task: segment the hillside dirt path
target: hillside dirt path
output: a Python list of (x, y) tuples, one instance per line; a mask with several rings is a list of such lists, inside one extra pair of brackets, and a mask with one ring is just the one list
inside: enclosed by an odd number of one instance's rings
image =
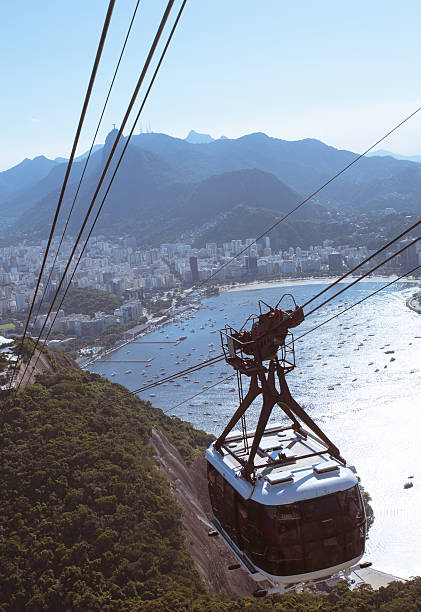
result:
[(204, 457), (197, 458), (191, 465), (187, 466), (170, 440), (164, 432), (153, 429), (151, 443), (164, 472), (173, 485), (175, 495), (182, 508), (182, 515), (185, 543), (191, 554), (195, 564), (208, 590), (214, 592), (224, 592), (231, 596), (238, 597), (250, 596), (256, 588), (263, 587), (264, 583), (258, 583), (251, 579), (245, 570), (241, 568), (236, 570), (228, 570), (228, 566), (238, 562), (223, 542), (220, 537), (208, 537), (208, 531), (213, 528), (211, 524), (212, 512), (208, 495), (206, 464)]

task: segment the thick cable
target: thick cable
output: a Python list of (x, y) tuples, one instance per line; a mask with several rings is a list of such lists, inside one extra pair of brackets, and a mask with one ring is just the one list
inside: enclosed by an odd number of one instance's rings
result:
[(41, 306), (48, 288), (55, 265), (67, 230), (74, 207), (80, 190), (93, 149), (102, 121), (114, 84), (126, 47), (132, 28), (140, 2), (140, 0), (137, 0), (129, 26), (121, 52), (109, 88), (97, 126), (84, 166), (73, 200), (60, 240), (47, 280), (45, 284), (41, 300), (38, 301), (38, 308), (34, 318), (33, 326), (34, 326), (39, 314)]
[[(326, 304), (380, 267), (382, 266), (408, 248), (417, 242), (421, 238), (417, 238), (412, 242), (393, 254), (374, 268), (360, 276), (351, 283), (342, 289), (336, 294), (329, 298), (327, 300), (305, 315), (307, 317), (314, 312), (320, 307)], [(175, 374), (166, 377), (157, 381), (133, 391), (131, 393), (139, 393), (154, 388), (184, 375), (187, 370), (183, 370)], [(193, 372), (197, 369), (201, 369), (208, 366), (223, 360), (225, 355), (221, 354), (209, 360), (193, 366), (190, 371)], [(396, 279), (387, 285), (385, 287), (410, 273), (408, 272), (402, 276)], [(310, 332), (306, 332), (305, 336)], [(373, 295), (378, 292), (379, 291), (373, 293)], [(301, 338), (301, 335), (297, 340)]]
[[(49, 329), (42, 345), (45, 346), (53, 327), (59, 311), (70, 287), (76, 271), (82, 258), (94, 228), (101, 212), (104, 203), (129, 143), (134, 131), (136, 125), (147, 100), (152, 87), (170, 43), (184, 8), (187, 0), (184, 0), (180, 8), (160, 58), (137, 115), (135, 119), (131, 130), (127, 138), (123, 149), (115, 169), (101, 203), (95, 217), (80, 254), (71, 275), (68, 283)], [(33, 367), (34, 370), (39, 357), (39, 355)]]
[[(421, 267), (420, 265), (391, 281), (357, 302), (336, 314), (294, 339), (294, 342), (296, 342), (317, 329), (351, 309), (403, 278), (408, 275), (413, 273)], [(234, 376), (234, 373), (221, 380), (216, 382), (205, 390), (204, 389), (192, 396), (173, 406), (169, 409), (165, 411), (161, 410), (164, 414), (167, 414), (181, 405), (204, 393), (210, 389), (228, 380)], [(69, 460), (89, 451), (81, 451), (69, 458)], [(88, 450), (93, 451), (101, 447), (102, 444), (95, 446)], [(129, 392), (132, 394), (136, 392)]]
[(143, 392), (164, 384), (181, 377), (186, 376), (206, 367), (210, 366), (211, 367), (220, 361), (224, 360), (224, 355), (218, 355), (218, 356), (181, 371), (160, 379), (159, 380), (139, 388), (130, 392), (134, 394)]
[(194, 285), (193, 289), (197, 289), (210, 280), (222, 270), (250, 248), (250, 247), (269, 233), (277, 226), (305, 204), (356, 163), (365, 156), (378, 145), (408, 121), (420, 111), (421, 107), (419, 107), (400, 122), (361, 154), (358, 155), (354, 160), (349, 163), (333, 176), (308, 196), (290, 211), (272, 225), (237, 254), (223, 264), (207, 278), (195, 285)]
[(306, 336), (310, 333), (316, 330), (332, 320), (343, 314), (358, 305), (400, 280), (406, 276), (413, 273), (421, 267), (421, 265), (416, 266), (416, 267), (393, 280), (361, 299), (355, 303), (332, 316), (301, 335), (294, 339), (294, 343), (300, 340)]
[(392, 259), (407, 249), (411, 246), (415, 245), (421, 238), (420, 236), (408, 244), (406, 245), (373, 268), (362, 275), (356, 279), (351, 283), (318, 305), (307, 313), (304, 315), (307, 317), (337, 297), (357, 283), (387, 263)]
[(212, 388), (217, 386), (222, 383), (228, 381), (226, 380), (232, 379), (235, 375), (235, 373), (234, 373), (221, 380), (216, 381), (216, 382), (208, 387), (208, 389), (203, 390), (184, 400), (171, 407), (170, 409), (163, 411), (165, 410), (161, 411), (165, 414), (167, 414), (171, 411), (191, 400), (206, 392)]
[[(24, 373), (20, 381), (22, 381), (31, 360), (39, 343), (42, 334), (60, 291), (85, 228), (108, 169), (111, 163), (113, 156), (126, 124), (150, 64), (175, 0), (169, 0), (148, 55), (139, 78), (117, 135), (102, 173), (97, 187), (88, 209), (71, 253), (47, 314), (41, 330), (26, 366)], [(95, 224), (103, 205), (116, 172), (115, 171), (94, 221)], [(119, 166), (126, 147), (125, 146), (119, 160), (116, 170)], [(93, 225), (88, 235), (88, 241), (92, 232), (94, 225)], [(63, 300), (70, 285), (69, 284), (62, 299)], [(181, 11), (184, 7), (186, 0), (184, 0)], [(86, 246), (86, 242), (82, 251), (82, 255)], [(76, 269), (75, 268), (71, 277), (72, 279)], [(80, 260), (80, 256), (76, 265), (77, 266)], [(170, 34), (172, 35), (175, 27)], [(179, 16), (182, 15), (180, 10)], [(21, 386), (19, 382), (18, 388)]]
[[(392, 285), (408, 275), (413, 273), (421, 267), (421, 264), (391, 281), (353, 304), (317, 325), (303, 334), (294, 339), (294, 343), (315, 331), (324, 325), (348, 311)], [(166, 415), (171, 411), (191, 400), (203, 393), (234, 376), (234, 373), (226, 378), (218, 381), (206, 389), (202, 390), (194, 395), (173, 406), (169, 410), (163, 411)]]
[[(184, 0), (180, 8), (175, 21), (152, 78), (132, 127), (109, 184), (105, 193), (83, 247), (72, 273), (68, 284), (49, 330), (43, 344), (45, 345), (53, 327), (59, 310), (69, 289), (75, 273), (85, 250), (105, 201), (123, 157), (134, 131), (137, 122), (143, 109), (168, 48), (187, 1), (188, 0)], [(85, 220), (67, 264), (44, 323), (37, 340), (36, 344), (28, 361), (23, 377), (39, 342), (47, 321), (71, 263), (75, 251), (84, 229), (93, 206), (93, 200), (85, 218)], [(149, 67), (152, 49), (154, 50), (161, 34), (174, 0), (170, 0), (151, 49), (146, 63)], [(115, 149), (117, 143), (118, 135), (110, 154), (110, 158)], [(145, 67), (140, 78), (143, 79), (145, 71)], [(99, 190), (98, 188), (93, 198), (97, 196)], [(109, 159), (105, 169), (102, 178), (108, 166)], [(123, 123), (118, 134), (120, 134), (123, 127)], [(33, 367), (34, 369), (40, 355)]]
[(109, 27), (115, 3), (115, 0), (110, 0), (96, 55), (82, 109), (71, 152), (67, 166), (55, 213), (41, 267), (28, 316), (26, 322), (19, 351), (17, 357), (11, 379), (9, 388), (11, 388), (15, 374), (20, 355), (22, 351), (28, 327), (36, 299), (39, 287), (46, 263), (53, 236), (56, 226), (68, 180), (79, 140), (91, 95)]
[(302, 305), (303, 308), (322, 295), (330, 289), (364, 265), (369, 261), (391, 246), (393, 244), (399, 240), (405, 235), (414, 229), (421, 224), (421, 221), (418, 221), (392, 240), (361, 262), (356, 266), (344, 274), (339, 278), (319, 292), (309, 300)]

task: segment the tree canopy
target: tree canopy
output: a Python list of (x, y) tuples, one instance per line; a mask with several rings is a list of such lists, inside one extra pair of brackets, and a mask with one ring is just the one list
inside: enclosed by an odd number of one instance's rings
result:
[(63, 302), (62, 308), (66, 315), (74, 313), (92, 316), (97, 312), (103, 312), (107, 314), (111, 314), (124, 302), (121, 298), (112, 293), (90, 287), (81, 288), (73, 287), (69, 290)]

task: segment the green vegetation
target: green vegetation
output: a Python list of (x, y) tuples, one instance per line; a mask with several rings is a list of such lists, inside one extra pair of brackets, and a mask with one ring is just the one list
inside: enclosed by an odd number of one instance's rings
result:
[(39, 375), (37, 383), (3, 400), (0, 416), (0, 445), (2, 456), (0, 474), (0, 612), (71, 610), (75, 612), (105, 611), (178, 612), (302, 611), (419, 611), (421, 603), (421, 579), (404, 584), (396, 583), (378, 591), (365, 588), (351, 592), (346, 584), (341, 584), (328, 595), (308, 593), (269, 597), (263, 600), (231, 598), (206, 592), (184, 543), (180, 509), (148, 443), (153, 427), (164, 428), (188, 463), (208, 445), (212, 437), (177, 419), (170, 419), (159, 410), (133, 396), (123, 387), (81, 370), (67, 368)]
[[(87, 347), (98, 346), (110, 348), (123, 339), (123, 333), (140, 324), (146, 323), (147, 319), (146, 317), (140, 317), (139, 319), (131, 321), (125, 324), (119, 324), (117, 323), (107, 328), (97, 336), (86, 336), (72, 339), (62, 344), (57, 350), (65, 353), (75, 359), (78, 357), (78, 351), (83, 348)], [(51, 338), (63, 340), (66, 337), (62, 334), (56, 334), (52, 333)]]
[(98, 376), (66, 368), (60, 372), (41, 375), (37, 383), (4, 401), (1, 414), (1, 444), (3, 455), (0, 484), (0, 542), (0, 610), (103, 610), (142, 609), (139, 602), (153, 600), (168, 592), (201, 593), (203, 588), (184, 547), (180, 524), (180, 511), (163, 476), (157, 470), (148, 440), (154, 423), (167, 423), (169, 432), (177, 433), (179, 448), (183, 450), (182, 432), (207, 444), (210, 437), (187, 426), (174, 423), (148, 404), (143, 403), (122, 387), (104, 381)]
[[(11, 352), (15, 355), (20, 355), (25, 362), (30, 358), (35, 347), (35, 342), (32, 338), (26, 337), (22, 343), (23, 337), (16, 337), (14, 344), (10, 348)], [(47, 353), (47, 350), (44, 346), (42, 342), (40, 342), (37, 347), (37, 351)]]
[[(103, 312), (107, 314), (112, 314), (124, 301), (116, 295), (102, 290), (95, 289), (91, 287), (85, 288), (70, 288), (63, 303), (62, 308), (66, 315), (74, 313), (92, 316), (97, 312)], [(49, 304), (45, 304), (44, 310), (48, 310)]]
[(15, 324), (11, 323), (0, 324), (0, 330), (15, 329)]

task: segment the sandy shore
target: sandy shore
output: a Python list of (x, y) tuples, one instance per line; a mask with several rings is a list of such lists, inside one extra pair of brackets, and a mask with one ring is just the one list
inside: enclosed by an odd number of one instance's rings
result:
[[(224, 286), (220, 287), (220, 291), (233, 291), (256, 290), (297, 285), (329, 284), (336, 280), (336, 277), (318, 277), (320, 278), (301, 279), (303, 278), (287, 279), (281, 279), (269, 281), (256, 281), (249, 283), (240, 284), (233, 286)], [(370, 276), (359, 282), (380, 282), (385, 284), (393, 280), (397, 276)], [(349, 283), (356, 278), (351, 276), (339, 282), (343, 283)], [(403, 282), (420, 282), (418, 281), (414, 281), (402, 279)]]

